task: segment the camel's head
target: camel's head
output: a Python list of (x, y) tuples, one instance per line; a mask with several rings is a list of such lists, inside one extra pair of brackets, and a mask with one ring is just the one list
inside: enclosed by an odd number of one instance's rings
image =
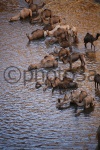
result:
[(58, 102), (59, 104), (61, 100), (58, 98)]
[(96, 37), (97, 35), (97, 39), (100, 35), (100, 33), (97, 33)]
[(34, 69), (37, 69), (37, 65), (35, 63), (34, 65), (32, 64), (28, 67), (28, 71), (30, 71)]
[(25, 2), (29, 2), (29, 0), (25, 0)]
[(25, 2), (30, 3), (30, 0), (25, 0)]
[(13, 22), (13, 18), (10, 18), (9, 22)]

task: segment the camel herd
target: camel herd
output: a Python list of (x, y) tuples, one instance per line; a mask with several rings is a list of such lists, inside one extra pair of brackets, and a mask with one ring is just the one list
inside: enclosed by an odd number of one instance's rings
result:
[[(65, 64), (69, 63), (70, 67), (70, 71), (73, 68), (72, 65), (75, 61), (80, 60), (82, 69), (83, 68), (85, 68), (85, 58), (84, 54), (73, 52), (72, 46), (76, 45), (79, 41), (78, 40), (78, 36), (76, 27), (72, 26), (71, 28), (69, 25), (63, 23), (62, 25), (61, 21), (61, 17), (59, 16), (53, 15), (53, 12), (49, 9), (44, 9), (45, 3), (41, 5), (34, 4), (33, 0), (25, 0), (25, 2), (27, 2), (29, 6), (29, 8), (24, 8), (15, 16), (10, 19), (10, 21), (16, 21), (20, 19), (24, 19), (27, 17), (31, 18), (30, 19), (30, 24), (40, 23), (44, 25), (43, 29), (37, 29), (30, 34), (29, 36), (28, 32), (26, 35), (29, 41), (29, 42), (43, 38), (50, 37), (50, 38), (45, 41), (45, 45), (57, 43), (59, 44), (61, 48), (60, 47), (59, 51), (55, 51), (45, 56), (44, 57), (39, 63), (29, 65), (28, 70), (29, 71), (31, 71), (35, 69), (46, 68), (54, 68), (58, 67), (59, 61), (61, 61)], [(70, 93), (69, 97), (66, 93), (62, 99), (58, 98), (56, 105), (57, 109), (63, 109), (67, 108), (72, 104), (74, 104), (81, 107), (85, 109), (92, 107), (95, 105), (94, 101), (94, 97), (90, 95), (87, 91), (82, 91), (74, 90)], [(43, 89), (45, 92), (47, 88), (52, 88), (52, 92), (53, 94), (55, 90), (59, 90), (60, 93), (65, 90), (68, 89), (77, 89), (78, 87), (78, 83), (74, 82), (73, 79), (64, 76), (62, 80), (58, 77), (52, 78), (47, 77), (45, 81), (45, 86)], [(91, 43), (91, 50), (93, 45), (94, 46), (94, 50), (95, 52), (95, 47), (93, 43), (96, 39), (97, 40), (100, 35), (100, 33), (97, 33), (96, 37), (94, 37), (89, 33), (87, 33), (84, 38), (84, 44), (86, 49), (87, 47), (87, 43)], [(94, 77), (95, 87), (97, 89), (100, 84), (100, 74), (96, 74)], [(40, 88), (43, 84), (39, 82), (37, 82), (35, 86), (36, 88)], [(100, 132), (99, 134), (99, 142), (100, 140)], [(99, 133), (100, 131), (100, 126), (99, 128)], [(77, 114), (79, 113), (78, 111)]]
[[(50, 37), (50, 38), (45, 41), (45, 44), (52, 44), (57, 43), (59, 44), (61, 48), (60, 47), (59, 51), (55, 51), (45, 56), (44, 57), (39, 63), (29, 65), (28, 70), (29, 71), (31, 71), (35, 69), (46, 68), (57, 68), (59, 63), (59, 61), (61, 61), (65, 64), (69, 63), (70, 69), (70, 70), (73, 68), (72, 65), (75, 61), (80, 60), (82, 69), (83, 68), (85, 68), (85, 58), (84, 54), (73, 52), (72, 46), (73, 46), (79, 42), (78, 40), (78, 36), (76, 27), (72, 26), (71, 28), (68, 24), (61, 23), (61, 19), (60, 16), (53, 15), (53, 12), (49, 9), (44, 9), (45, 3), (43, 3), (40, 5), (34, 4), (33, 0), (25, 0), (25, 2), (27, 2), (29, 6), (29, 8), (23, 8), (18, 15), (15, 16), (10, 19), (10, 21), (15, 21), (21, 19), (25, 19), (26, 17), (30, 17), (30, 23), (40, 23), (44, 25), (43, 29), (37, 29), (30, 34), (32, 35), (26, 34), (26, 35), (29, 41), (29, 42), (43, 38)], [(57, 104), (57, 108), (61, 109), (65, 107), (65, 103), (66, 105), (69, 101), (70, 98), (70, 104), (73, 103), (77, 105), (78, 106), (84, 106), (85, 109), (89, 107), (95, 106), (94, 105), (94, 98), (85, 91), (81, 91), (79, 94), (78, 90), (77, 90), (72, 92), (71, 91), (70, 97), (64, 96), (63, 100), (58, 99)], [(47, 77), (47, 78), (45, 82), (44, 92), (48, 87), (53, 89), (52, 90), (52, 94), (55, 90), (59, 90), (60, 94), (63, 90), (70, 89), (76, 89), (78, 88), (78, 83), (74, 82), (73, 79), (64, 76), (62, 80), (60, 78), (56, 77), (54, 79)], [(89, 33), (87, 33), (84, 38), (84, 44), (86, 49), (87, 47), (87, 43), (91, 42), (91, 50), (93, 45), (95, 51), (95, 47), (93, 43), (96, 39), (97, 40), (100, 35), (100, 33), (97, 33), (96, 37), (94, 37)], [(95, 86), (97, 89), (99, 84), (100, 86), (100, 75), (96, 74), (94, 78)], [(42, 84), (38, 82), (37, 82), (35, 87), (38, 88), (42, 86)]]

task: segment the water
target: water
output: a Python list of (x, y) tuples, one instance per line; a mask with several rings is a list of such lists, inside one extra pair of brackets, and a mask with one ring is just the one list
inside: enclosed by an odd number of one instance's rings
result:
[[(30, 25), (28, 19), (24, 21), (19, 21), (11, 23), (8, 22), (9, 18), (16, 14), (21, 9), (24, 7), (28, 7), (26, 3), (21, 1), (9, 3), (5, 0), (4, 0), (4, 4), (7, 3), (7, 7), (6, 11), (1, 11), (0, 16), (0, 36), (1, 34), (0, 43), (0, 96), (0, 149), (7, 150), (29, 149), (30, 150), (45, 150), (49, 149), (60, 150), (93, 150), (97, 147), (96, 133), (97, 129), (100, 124), (100, 91), (94, 89), (94, 83), (88, 81), (88, 76), (93, 73), (93, 71), (100, 73), (100, 38), (95, 42), (96, 48), (96, 52), (90, 51), (90, 47), (89, 43), (87, 52), (84, 48), (83, 39), (87, 31), (91, 32), (95, 36), (97, 32), (100, 32), (100, 8), (99, 4), (91, 4), (90, 11), (83, 13), (87, 8), (83, 2), (80, 7), (80, 3), (77, 2), (73, 5), (70, 3), (74, 1), (66, 2), (66, 8), (65, 5), (65, 1), (61, 1), (61, 6), (58, 2), (55, 9), (55, 2), (50, 3), (53, 4), (46, 8), (52, 8), (54, 13), (56, 12), (62, 16), (66, 18), (67, 24), (77, 26), (78, 30), (79, 43), (77, 47), (73, 47), (75, 51), (86, 54), (86, 62), (87, 66), (85, 71), (86, 79), (81, 82), (79, 80), (79, 90), (86, 90), (95, 97), (95, 107), (92, 111), (85, 113), (80, 114), (78, 117), (75, 117), (75, 107), (70, 107), (69, 109), (61, 110), (56, 109), (56, 102), (58, 97), (63, 97), (63, 93), (61, 96), (57, 91), (52, 96), (51, 92), (51, 88), (44, 93), (42, 88), (38, 89), (39, 90), (35, 89), (35, 82), (33, 78), (31, 82), (26, 81), (26, 85), (24, 87), (24, 70), (27, 70), (28, 66), (33, 63), (38, 62), (47, 54), (54, 50), (54, 46), (46, 47), (44, 39), (38, 41), (32, 42), (28, 45), (28, 40), (25, 33), (30, 33), (34, 30), (38, 28), (42, 28), (42, 26), (36, 25)], [(4, 78), (4, 70), (11, 66), (15, 66), (20, 70), (21, 74), (21, 79), (17, 83), (13, 84), (8, 83)], [(63, 69), (68, 69), (68, 65), (63, 65), (60, 61), (59, 67)], [(79, 61), (72, 65), (73, 67), (78, 66), (80, 62)], [(79, 72), (76, 72), (75, 76), (78, 77), (74, 80), (80, 79), (78, 78)], [(37, 79), (42, 80), (41, 74), (39, 74)], [(26, 74), (27, 80), (30, 78), (30, 74)], [(15, 74), (12, 72), (11, 77), (13, 78)], [(42, 70), (46, 74), (47, 70)], [(78, 8), (82, 7), (83, 10)], [(65, 12), (67, 12), (65, 17)], [(97, 15), (97, 18), (94, 17)], [(18, 74), (15, 76), (19, 75), (19, 71)]]

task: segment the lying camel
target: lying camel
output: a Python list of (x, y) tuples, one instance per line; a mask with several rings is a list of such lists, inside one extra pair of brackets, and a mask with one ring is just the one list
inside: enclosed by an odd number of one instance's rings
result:
[(70, 88), (78, 88), (78, 84), (74, 82), (73, 83), (73, 79), (65, 77), (64, 76), (63, 80), (57, 80), (57, 82), (53, 84), (51, 85), (53, 85), (52, 92), (53, 94), (54, 90), (58, 89), (61, 94), (61, 90), (64, 90)]
[(60, 36), (65, 33), (65, 29), (61, 28), (58, 28), (53, 34), (54, 37), (59, 39)]
[(32, 2), (29, 6), (29, 7), (32, 11), (33, 12), (39, 13), (38, 12), (38, 10), (44, 7), (45, 3), (41, 4), (43, 5), (32, 4)]
[(45, 85), (46, 85), (43, 90), (46, 91), (47, 88), (51, 88), (55, 85), (53, 84), (58, 84), (55, 82), (60, 82), (61, 80), (57, 77), (53, 78), (49, 78), (47, 75), (47, 79), (45, 81)]
[(30, 16), (31, 18), (32, 16), (32, 10), (27, 8), (23, 8), (18, 15), (15, 16), (10, 19), (10, 21), (16, 21), (20, 19), (20, 18), (25, 19), (25, 18)]
[(71, 91), (71, 103), (76, 103), (76, 102), (80, 103), (84, 100), (85, 96), (86, 98), (87, 96), (88, 95), (86, 91), (80, 91), (82, 92), (77, 91), (73, 91), (72, 93)]
[(34, 69), (45, 68), (53, 68), (58, 67), (58, 61), (56, 60), (54, 61), (47, 61), (44, 65), (39, 63), (37, 64), (31, 64), (28, 68), (29, 72), (30, 71)]
[[(46, 58), (44, 57), (43, 61), (42, 59), (40, 63), (35, 64), (31, 64), (28, 68), (29, 72), (30, 71), (34, 69), (45, 68), (50, 68), (54, 67), (52, 68), (58, 67), (58, 61), (53, 57), (55, 56), (47, 56)], [(51, 57), (52, 57), (52, 58), (51, 59)]]
[(67, 95), (66, 93), (63, 99), (58, 98), (56, 105), (56, 108), (61, 109), (65, 109), (71, 107), (69, 106), (68, 105), (69, 100), (67, 99), (69, 99)]
[(39, 39), (44, 37), (44, 30), (40, 29), (38, 29), (34, 31), (30, 34), (32, 35), (26, 34), (26, 35), (29, 40), (30, 41)]
[(94, 50), (95, 52), (95, 48), (94, 41), (98, 40), (98, 39), (100, 35), (100, 33), (97, 33), (95, 38), (94, 36), (93, 38), (93, 35), (89, 33), (87, 33), (84, 38), (84, 44), (86, 49), (87, 47), (87, 43), (91, 43), (91, 50), (93, 45), (94, 46)]
[(50, 31), (48, 30), (45, 31), (45, 36), (53, 36), (54, 32), (60, 27), (60, 25), (58, 25), (55, 27)]
[(44, 9), (41, 13), (41, 18), (46, 18), (50, 17), (51, 19), (52, 15), (52, 11), (49, 9)]
[(59, 40), (59, 43), (61, 47), (65, 48), (70, 46), (74, 44), (77, 44), (78, 42), (77, 32), (76, 27), (71, 27), (73, 28), (68, 27), (70, 28), (65, 29), (65, 32), (60, 34), (59, 38), (58, 36)]
[(81, 66), (84, 67), (85, 67), (85, 58), (83, 54), (75, 53), (70, 54), (67, 58), (67, 56), (62, 58), (63, 63), (67, 63), (67, 61), (70, 65), (70, 69), (72, 69), (72, 63), (73, 63), (78, 60), (82, 61), (81, 62)]
[[(50, 32), (46, 31), (44, 32), (45, 34), (45, 38), (48, 34), (48, 36), (55, 36), (53, 37), (50, 39), (49, 39), (45, 42), (47, 46), (48, 45), (56, 43), (60, 43), (59, 44), (62, 48), (66, 48), (69, 47), (72, 52), (72, 44), (67, 41), (66, 39), (64, 40), (62, 40), (67, 37), (64, 35), (64, 32), (65, 32), (64, 29), (59, 29), (61, 28), (57, 29), (58, 30), (53, 33), (55, 34), (52, 34), (53, 32), (48, 31)], [(60, 37), (63, 35), (65, 36), (63, 37), (65, 38)], [(55, 29), (54, 28), (54, 30), (55, 30)]]
[(54, 37), (50, 38), (52, 39), (47, 39), (45, 42), (45, 43), (47, 46), (51, 45), (55, 43), (58, 43), (58, 39)]
[[(60, 47), (65, 48), (66, 48), (70, 47), (70, 49), (73, 45), (78, 43), (78, 38), (76, 37), (74, 37), (74, 39), (71, 41), (68, 39), (63, 40), (63, 38), (59, 37), (58, 42), (60, 46)], [(73, 37), (72, 37), (72, 38), (73, 38)]]
[(60, 34), (58, 37), (59, 45), (64, 48), (71, 47), (73, 45), (78, 43), (78, 39), (77, 35), (72, 34), (74, 35), (71, 36), (68, 32), (69, 31), (65, 31), (65, 32)]
[(43, 19), (45, 19), (49, 17), (51, 18), (52, 16), (52, 11), (48, 9), (44, 9), (44, 10), (41, 11), (43, 12), (39, 11), (38, 10), (39, 15), (35, 18), (33, 18), (31, 19), (31, 23), (33, 23), (37, 21), (42, 22), (43, 22)]
[(59, 24), (55, 26), (53, 30), (49, 31), (47, 29), (47, 36), (52, 36), (57, 37), (61, 34), (65, 32), (65, 31), (69, 29), (69, 25), (61, 25)]
[(54, 27), (50, 24), (46, 25), (43, 27), (44, 32), (45, 31), (47, 30), (50, 31), (54, 29)]
[(51, 16), (53, 17), (46, 19), (47, 18), (43, 18), (43, 22), (44, 24), (48, 24), (52, 25), (58, 23), (62, 22), (61, 21), (60, 17), (58, 16)]
[(55, 59), (56, 58), (52, 55), (47, 55), (44, 57), (45, 58), (41, 60), (41, 64), (43, 64), (43, 65), (48, 61), (54, 61)]
[(85, 97), (81, 103), (77, 102), (75, 103), (79, 106), (84, 106), (84, 109), (91, 107), (95, 106), (94, 105), (94, 98), (91, 96), (89, 95)]
[[(60, 45), (61, 47), (65, 48), (70, 47), (74, 44), (77, 44), (78, 42), (77, 32), (73, 31), (71, 36), (69, 32), (68, 32), (70, 29), (69, 25), (58, 25), (56, 26), (55, 27), (53, 30), (49, 31), (47, 31), (49, 30), (45, 31), (45, 36), (52, 36), (56, 38), (58, 40), (56, 40)], [(50, 42), (52, 41), (52, 39), (48, 41), (51, 41), (49, 42), (50, 44), (56, 42), (55, 41), (54, 39), (54, 42)], [(76, 29), (75, 26), (74, 28)]]
[[(47, 86), (43, 89), (45, 90), (50, 87), (53, 88), (58, 86), (58, 83), (59, 85), (62, 81), (60, 78), (56, 77), (54, 79), (46, 77), (48, 78), (45, 80), (45, 85)], [(64, 78), (63, 81), (64, 82), (68, 81), (67, 82), (69, 81), (67, 80), (72, 81), (70, 78)], [(66, 80), (67, 81), (65, 81), (65, 80)]]
[(77, 36), (77, 31), (76, 27), (73, 26), (72, 28), (68, 25), (60, 25), (60, 28), (66, 29), (64, 30), (67, 31), (67, 35), (72, 37)]
[(71, 97), (70, 97), (72, 105), (74, 103), (75, 105), (75, 101), (79, 101), (79, 94), (80, 94), (79, 90), (73, 90), (75, 91), (71, 92)]

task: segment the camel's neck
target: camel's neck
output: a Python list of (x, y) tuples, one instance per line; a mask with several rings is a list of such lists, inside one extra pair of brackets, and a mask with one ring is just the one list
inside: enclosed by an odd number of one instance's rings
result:
[(26, 35), (30, 42), (31, 41), (33, 40), (32, 36), (29, 36), (27, 33)]
[(98, 40), (99, 35), (95, 35), (97, 36), (94, 38), (94, 41)]

